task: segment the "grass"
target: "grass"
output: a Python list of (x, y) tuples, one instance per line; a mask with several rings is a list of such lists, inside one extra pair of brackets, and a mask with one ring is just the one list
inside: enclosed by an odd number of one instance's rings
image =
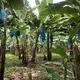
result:
[(13, 66), (11, 67), (17, 66), (21, 66), (21, 60), (19, 60), (17, 56), (7, 53), (6, 56), (6, 60), (5, 64), (6, 62), (6, 67), (10, 67)]
[[(56, 58), (60, 58), (62, 57), (58, 54), (54, 53), (52, 53), (52, 56)], [(43, 57), (44, 55), (41, 53), (37, 53), (38, 58), (39, 57)]]
[[(52, 67), (55, 73), (57, 73), (59, 75), (63, 75), (64, 74), (64, 70), (63, 66), (62, 61), (63, 60), (60, 55), (53, 53), (52, 55), (53, 59), (52, 57), (53, 60), (49, 62), (47, 61), (43, 61), (43, 59), (40, 59), (39, 62), (38, 61), (36, 65), (35, 63), (36, 67), (34, 69), (28, 66), (29, 67), (22, 67), (22, 63), (21, 60), (18, 59), (18, 57), (12, 54), (7, 53), (6, 56), (6, 64), (5, 73), (5, 77), (7, 77), (11, 75), (11, 73), (15, 72), (16, 73), (17, 72), (21, 74), (22, 76), (25, 72), (26, 73), (30, 72), (30, 69), (33, 75), (35, 74), (38, 76), (34, 77), (34, 79), (32, 80), (48, 80), (49, 77), (51, 77), (51, 75), (49, 75), (47, 71), (46, 72), (45, 68), (42, 67), (42, 65), (50, 67)], [(43, 58), (43, 54), (38, 53), (37, 55), (37, 59), (42, 58)], [(69, 75), (71, 75), (70, 73)], [(22, 78), (21, 80), (23, 80)], [(57, 80), (56, 78), (55, 80)], [(36, 74), (37, 73), (39, 74)]]
[[(61, 61), (60, 62), (62, 61), (62, 57), (58, 54), (54, 53), (52, 53), (52, 61), (57, 62)], [(43, 58), (44, 55), (40, 53), (38, 53), (37, 56), (38, 58)], [(42, 60), (43, 60), (44, 59), (42, 59)]]

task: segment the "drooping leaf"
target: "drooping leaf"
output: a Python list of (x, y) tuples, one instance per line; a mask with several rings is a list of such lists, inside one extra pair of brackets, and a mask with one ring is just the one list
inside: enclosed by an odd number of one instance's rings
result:
[(52, 80), (64, 80), (57, 74), (56, 74), (52, 68), (53, 67), (44, 66), (42, 67), (46, 68), (47, 72), (52, 76)]
[(57, 14), (53, 16), (50, 20), (51, 21), (48, 21), (49, 24), (53, 24), (58, 21), (60, 20), (61, 16), (62, 15)]
[(43, 8), (43, 10), (39, 12), (39, 18), (43, 23), (45, 21), (46, 17), (50, 14), (51, 14), (48, 8), (46, 6), (44, 10)]
[(43, 10), (44, 10), (47, 5), (47, 0), (42, 0), (40, 5), (39, 6), (39, 12)]
[(5, 3), (8, 1), (6, 0), (1, 0)]
[(23, 8), (23, 0), (7, 0), (7, 1), (12, 8), (18, 10), (16, 9), (22, 10)]
[(56, 46), (56, 48), (51, 49), (52, 52), (58, 54), (62, 57), (64, 58), (68, 58), (68, 56), (65, 51), (65, 49), (60, 46)]
[(47, 9), (48, 4), (53, 2), (53, 0), (42, 0), (42, 1), (38, 9), (39, 11), (39, 19), (42, 21), (44, 21), (46, 17), (50, 14), (52, 13), (50, 11), (48, 7)]
[(73, 4), (75, 8), (76, 7), (78, 9), (80, 9), (80, 1), (78, 0), (67, 0), (70, 5), (73, 6)]
[(53, 0), (47, 0), (47, 4), (53, 3)]
[(73, 28), (70, 29), (69, 34), (73, 39), (74, 35), (75, 37), (79, 29), (76, 25), (75, 29)]
[[(45, 9), (47, 5), (47, 0), (42, 0), (41, 3), (38, 8), (39, 14), (39, 19), (42, 20), (41, 16), (43, 15), (41, 15)], [(43, 19), (44, 19), (44, 18), (43, 17)]]
[(69, 14), (77, 14), (78, 12), (78, 10), (74, 8), (70, 7), (64, 7), (63, 10), (63, 12), (65, 12)]

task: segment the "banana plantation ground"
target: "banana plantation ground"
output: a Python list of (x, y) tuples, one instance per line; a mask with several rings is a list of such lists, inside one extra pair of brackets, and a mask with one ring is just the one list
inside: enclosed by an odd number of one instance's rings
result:
[[(0, 80), (80, 80), (80, 1), (78, 0), (61, 0), (62, 1), (55, 4), (55, 0), (0, 0)], [(56, 0), (56, 1), (60, 1), (60, 0)]]
[[(8, 53), (7, 55), (6, 53), (6, 62), (5, 66), (6, 64), (5, 72), (5, 76), (4, 74), (5, 78), (4, 80), (63, 80), (64, 78), (64, 66), (62, 62), (63, 62), (63, 60), (59, 55), (55, 54), (54, 53), (52, 61), (48, 62), (50, 61), (44, 61), (43, 58), (43, 54), (37, 54), (37, 58), (38, 58), (35, 64), (30, 64), (26, 67), (24, 67), (22, 66), (22, 62), (14, 55)], [(71, 64), (68, 64), (67, 67), (68, 67), (67, 72), (67, 80), (73, 80), (73, 75), (72, 71)], [(54, 77), (54, 79), (51, 79), (51, 77)], [(33, 79), (30, 79), (31, 78)]]

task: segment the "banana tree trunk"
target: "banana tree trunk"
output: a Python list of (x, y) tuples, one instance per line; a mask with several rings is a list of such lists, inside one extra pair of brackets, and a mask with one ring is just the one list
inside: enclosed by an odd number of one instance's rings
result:
[[(71, 45), (70, 45), (70, 60), (73, 64), (72, 64), (73, 74), (74, 74), (74, 78), (75, 78), (75, 80), (80, 80), (80, 77), (77, 76), (80, 76), (80, 73), (78, 73), (79, 69), (77, 70), (77, 68), (80, 68), (80, 65), (78, 65), (78, 61), (77, 60), (78, 58), (76, 56), (77, 55), (78, 47), (73, 46), (73, 40), (71, 39)], [(75, 62), (72, 61), (74, 60), (74, 56), (75, 56)], [(73, 65), (74, 64), (74, 65)]]
[(49, 32), (47, 32), (47, 60), (50, 61), (51, 61), (51, 54), (50, 49), (49, 38)]
[(77, 78), (76, 76), (77, 79), (75, 80), (80, 80), (80, 52), (78, 48), (78, 45), (75, 45), (74, 47), (75, 59), (75, 71)]
[(25, 50), (23, 44), (22, 46), (22, 62), (24, 66), (27, 66), (26, 57), (26, 55)]
[[(52, 50), (53, 39), (51, 39), (50, 42), (50, 47)], [(50, 51), (51, 61), (52, 59), (52, 52)], [(53, 36), (51, 32), (52, 38)]]
[(31, 62), (34, 63), (35, 63), (36, 53), (37, 46), (39, 35), (39, 31), (36, 36), (35, 48), (34, 46), (32, 57)]
[(19, 45), (19, 41), (17, 35), (16, 36), (16, 42), (17, 40), (16, 44), (17, 42), (17, 47), (19, 55), (19, 59), (21, 59), (21, 54)]
[(64, 80), (67, 80), (67, 62), (65, 62), (64, 65)]
[(73, 41), (71, 37), (70, 49), (70, 59), (72, 62), (74, 54), (73, 53)]
[(1, 55), (2, 53), (1, 58), (1, 65), (0, 76), (0, 80), (4, 80), (4, 76), (5, 64), (5, 59), (6, 47), (6, 24), (4, 27), (4, 36), (1, 47), (2, 48)]
[[(73, 46), (73, 41), (71, 37), (70, 46), (70, 59), (71, 63), (74, 63), (75, 64), (73, 61), (74, 57)], [(76, 77), (76, 73), (74, 65), (72, 64), (72, 67), (74, 78)]]

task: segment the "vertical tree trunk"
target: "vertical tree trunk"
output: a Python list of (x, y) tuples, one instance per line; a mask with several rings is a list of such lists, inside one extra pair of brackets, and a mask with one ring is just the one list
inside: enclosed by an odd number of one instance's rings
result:
[(16, 36), (17, 43), (16, 41), (17, 45), (17, 47), (19, 55), (19, 59), (21, 59), (21, 54), (19, 45), (19, 41), (17, 35)]
[(72, 61), (74, 55), (73, 52), (73, 41), (71, 37), (70, 49), (70, 60)]
[[(52, 39), (50, 41), (51, 49), (52, 47), (53, 39)], [(53, 37), (52, 31), (51, 33), (51, 38)]]
[[(74, 55), (75, 51), (74, 53), (75, 49), (74, 51), (75, 48), (73, 46), (73, 40), (71, 38), (70, 50), (70, 60), (73, 64), (72, 65), (73, 72), (75, 80), (77, 80), (77, 76), (76, 63), (72, 60), (74, 60), (75, 53)], [(75, 61), (76, 61), (76, 60), (75, 59)], [(78, 80), (79, 80), (79, 79), (78, 78)]]
[(49, 43), (49, 32), (47, 32), (47, 60), (50, 61), (51, 61), (51, 56)]
[(77, 78), (76, 76), (77, 80), (80, 80), (80, 53), (78, 49), (78, 45), (75, 45), (74, 47), (75, 59), (75, 71)]
[[(50, 42), (50, 49), (52, 49), (52, 47), (53, 39), (51, 37)], [(50, 51), (51, 61), (52, 59), (52, 52)], [(52, 33), (51, 31), (51, 36), (53, 36)]]
[(32, 57), (31, 62), (34, 63), (35, 63), (36, 53), (37, 46), (39, 35), (39, 31), (36, 36), (35, 47), (34, 46)]
[(4, 36), (1, 47), (2, 49), (1, 55), (2, 53), (1, 61), (1, 65), (0, 76), (0, 80), (4, 80), (4, 76), (5, 64), (5, 59), (6, 47), (6, 26), (4, 26)]
[(27, 66), (26, 65), (26, 63), (25, 54), (24, 49), (22, 44), (22, 51), (21, 49), (22, 53), (22, 61), (23, 65)]
[[(26, 34), (24, 32), (22, 39), (22, 47), (21, 51), (22, 57), (22, 61), (24, 66), (27, 66), (29, 62), (28, 49), (29, 45), (28, 47), (28, 38)], [(31, 45), (31, 47), (32, 47), (32, 46)]]
[(64, 80), (67, 80), (67, 62), (65, 62), (64, 65)]
[(44, 55), (43, 56), (43, 60), (47, 60), (46, 51), (46, 45), (44, 43), (41, 47), (42, 52)]

